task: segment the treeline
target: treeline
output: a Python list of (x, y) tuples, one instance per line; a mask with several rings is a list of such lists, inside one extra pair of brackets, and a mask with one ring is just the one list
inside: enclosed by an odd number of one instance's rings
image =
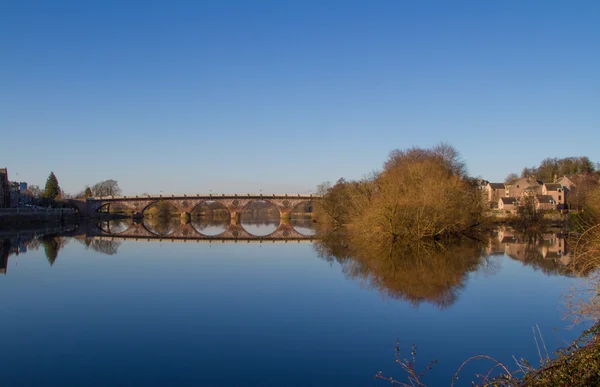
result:
[[(595, 163), (585, 156), (579, 157), (553, 158), (547, 158), (542, 161), (539, 166), (527, 167), (522, 169), (520, 177), (527, 177), (534, 176), (539, 180), (545, 183), (550, 183), (554, 182), (556, 178), (567, 176), (584, 175), (593, 174), (597, 177), (600, 167), (598, 163)], [(513, 173), (508, 176), (506, 180), (509, 181), (520, 176)]]
[(84, 190), (80, 191), (72, 197), (79, 199), (95, 196), (117, 196), (121, 195), (122, 191), (117, 181), (112, 179), (101, 181), (91, 186), (85, 186)]
[(438, 240), (450, 236), (457, 236), (474, 231), (486, 218), (486, 208), (476, 181), (468, 176), (466, 168), (455, 148), (446, 144), (441, 144), (430, 149), (416, 148), (392, 151), (381, 172), (377, 173), (358, 181), (348, 181), (341, 179), (334, 185), (327, 183), (318, 186), (318, 193), (323, 195), (323, 199), (315, 209), (318, 222), (331, 230), (342, 227), (356, 240), (363, 240), (385, 246), (401, 241), (407, 243), (422, 241)]

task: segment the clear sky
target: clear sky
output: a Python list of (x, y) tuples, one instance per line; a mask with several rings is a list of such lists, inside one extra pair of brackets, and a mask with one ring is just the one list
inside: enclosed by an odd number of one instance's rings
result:
[(428, 147), (445, 140), (460, 150), (472, 175), (496, 181), (546, 158), (586, 155), (597, 162), (600, 158), (600, 1), (362, 1), (286, 0), (208, 1), (47, 1), (5, 0), (0, 3), (0, 167), (9, 167), (9, 178), (43, 186), (51, 169), (65, 191), (75, 193), (88, 184), (107, 179), (117, 179), (125, 194), (169, 192), (307, 192), (323, 181), (358, 177), (380, 168), (392, 148)]

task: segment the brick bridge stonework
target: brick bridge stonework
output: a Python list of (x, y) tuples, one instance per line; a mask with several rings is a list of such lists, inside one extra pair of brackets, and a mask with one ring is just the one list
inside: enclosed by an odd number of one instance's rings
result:
[(72, 200), (68, 203), (77, 208), (82, 217), (95, 217), (103, 206), (114, 204), (118, 204), (127, 208), (131, 211), (134, 217), (139, 218), (143, 217), (144, 211), (153, 204), (164, 201), (174, 206), (181, 214), (189, 214), (200, 204), (206, 202), (218, 202), (228, 209), (231, 215), (232, 223), (239, 222), (239, 215), (248, 204), (254, 201), (264, 201), (275, 205), (278, 209), (282, 218), (288, 218), (293, 208), (302, 203), (320, 200), (321, 196), (317, 195), (302, 195), (280, 194), (267, 195), (263, 194), (248, 194), (244, 195), (236, 194), (212, 194), (210, 195), (148, 195), (128, 196), (92, 197), (85, 200)]

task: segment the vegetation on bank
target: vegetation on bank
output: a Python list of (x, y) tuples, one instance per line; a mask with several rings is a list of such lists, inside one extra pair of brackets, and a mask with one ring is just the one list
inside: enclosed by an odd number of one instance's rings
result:
[(391, 153), (382, 171), (359, 181), (346, 181), (341, 179), (334, 185), (324, 184), (317, 189), (324, 198), (316, 208), (316, 217), (321, 224), (330, 229), (345, 227), (353, 237), (374, 241), (385, 246), (399, 241), (410, 242), (437, 240), (445, 237), (461, 235), (472, 232), (485, 221), (487, 211), (480, 192), (475, 181), (467, 175), (465, 164), (461, 161), (458, 152), (450, 145), (442, 144), (431, 149), (413, 148), (406, 150), (396, 150)]

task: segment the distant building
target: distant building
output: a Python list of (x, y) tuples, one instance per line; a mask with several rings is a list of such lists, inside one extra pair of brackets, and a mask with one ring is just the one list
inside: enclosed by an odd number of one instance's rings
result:
[(9, 183), (7, 168), (0, 168), (0, 208), (6, 208), (10, 207), (11, 202), (10, 191), (10, 181)]
[(20, 187), (18, 182), (10, 182), (10, 207), (11, 207), (15, 208), (19, 206), (20, 200)]
[(555, 200), (554, 199), (551, 195), (536, 195), (535, 199), (536, 207), (537, 209), (544, 210), (555, 210), (557, 209), (557, 205)]
[(555, 180), (555, 183), (557, 183), (564, 187), (567, 191), (571, 189), (575, 186), (575, 183), (570, 179), (566, 176), (564, 176)]
[(498, 209), (507, 213), (513, 213), (516, 209), (518, 205), (518, 201), (517, 198), (513, 197), (500, 197), (498, 201)]
[(519, 198), (525, 193), (541, 194), (541, 188), (543, 184), (542, 182), (535, 179), (536, 178), (532, 176), (527, 178), (521, 178), (515, 179), (505, 184), (506, 190), (506, 197), (515, 197)]
[(565, 194), (563, 190), (563, 186), (559, 183), (545, 183), (542, 188), (542, 195), (550, 195), (555, 200), (557, 209), (561, 209), (566, 208), (565, 205), (566, 201)]
[(506, 189), (504, 183), (493, 183), (487, 182), (487, 184), (482, 188), (492, 208), (497, 207), (498, 201), (500, 197), (506, 197)]

